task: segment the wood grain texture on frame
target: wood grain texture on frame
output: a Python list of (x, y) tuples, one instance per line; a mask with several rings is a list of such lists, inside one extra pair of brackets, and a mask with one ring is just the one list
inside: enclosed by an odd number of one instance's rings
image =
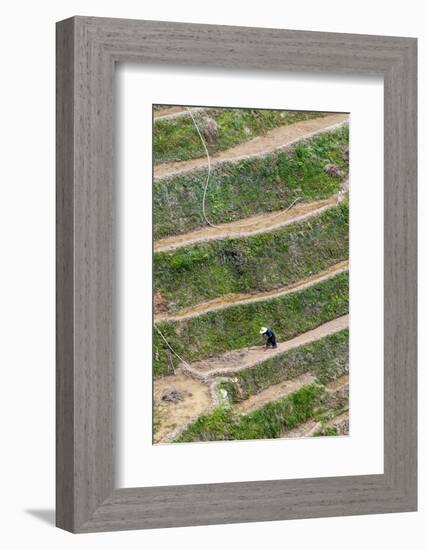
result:
[[(406, 38), (113, 19), (76, 17), (57, 23), (57, 451), (57, 526), (73, 532), (83, 532), (290, 519), (326, 516), (412, 511), (417, 507), (416, 265), (416, 39)], [(114, 487), (115, 451), (115, 206), (113, 109), (114, 99), (114, 69), (117, 62), (263, 71), (333, 72), (340, 74), (381, 75), (384, 79), (385, 109), (384, 230), (384, 341), (384, 474), (344, 477), (121, 489)]]

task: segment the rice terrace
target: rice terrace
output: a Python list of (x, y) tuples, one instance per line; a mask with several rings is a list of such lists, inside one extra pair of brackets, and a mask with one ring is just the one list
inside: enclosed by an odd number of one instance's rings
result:
[(153, 443), (168, 443), (349, 435), (349, 353), (348, 349), (349, 301), (349, 116), (345, 113), (153, 105), (153, 298), (154, 318), (153, 341)]

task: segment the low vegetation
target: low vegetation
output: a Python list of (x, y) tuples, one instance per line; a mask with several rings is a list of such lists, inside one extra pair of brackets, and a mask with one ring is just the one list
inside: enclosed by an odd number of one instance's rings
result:
[(243, 415), (235, 412), (233, 406), (222, 404), (213, 411), (200, 417), (180, 434), (175, 441), (179, 442), (225, 440), (242, 440), (287, 437), (287, 432), (308, 421), (313, 420), (321, 424), (315, 435), (339, 436), (339, 430), (328, 423), (332, 419), (348, 409), (349, 399), (349, 388), (340, 389), (332, 392), (327, 390), (325, 385), (316, 382), (302, 387), (284, 398), (268, 403), (256, 411)]
[[(207, 216), (215, 224), (235, 221), (253, 215), (285, 209), (298, 198), (302, 202), (308, 202), (329, 197), (338, 192), (341, 180), (347, 177), (348, 165), (346, 154), (348, 143), (348, 127), (344, 126), (332, 132), (324, 133), (290, 148), (267, 156), (250, 158), (236, 162), (223, 163), (213, 168), (206, 201)], [(202, 199), (207, 173), (204, 169), (154, 180), (153, 184), (154, 224), (154, 238), (158, 239), (171, 235), (187, 232), (205, 225), (202, 213)], [(338, 167), (339, 172), (323, 170), (328, 163)]]
[(279, 438), (284, 431), (289, 430), (312, 418), (317, 408), (321, 406), (326, 389), (316, 384), (312, 384), (303, 387), (285, 398), (277, 401), (268, 403), (263, 407), (247, 415), (238, 415), (229, 407), (219, 407), (209, 414), (202, 416), (192, 424), (177, 438), (177, 442), (262, 439), (269, 438)]
[(314, 218), (270, 232), (244, 238), (232, 238), (201, 243), (166, 252), (159, 252), (154, 255), (153, 273), (154, 281), (154, 291), (170, 312), (229, 293), (271, 290), (292, 283), (321, 271), (348, 257), (348, 205), (346, 200), (337, 206), (330, 208)]
[[(198, 126), (205, 139), (209, 151), (211, 155), (253, 138), (279, 126), (289, 124), (303, 120), (324, 116), (328, 113), (296, 111), (251, 109), (227, 109), (215, 108), (204, 110), (194, 114)], [(204, 156), (205, 152), (193, 122), (189, 114), (171, 119), (165, 119), (155, 120), (155, 130), (153, 136), (153, 156), (155, 164), (165, 162), (187, 160)]]
[[(348, 273), (343, 273), (298, 292), (265, 301), (239, 305), (211, 312), (195, 317), (180, 321), (158, 323), (159, 328), (175, 351), (187, 361), (194, 361), (235, 349), (261, 344), (259, 330), (260, 326), (274, 326), (279, 342), (287, 340), (347, 313), (349, 304)], [(315, 343), (313, 348), (308, 347), (307, 353), (291, 355), (281, 362), (281, 358), (272, 358), (272, 362), (249, 374), (247, 380), (242, 379), (242, 388), (250, 394), (276, 381), (275, 376), (279, 377), (283, 376), (288, 364), (298, 374), (311, 354), (320, 351), (321, 357), (313, 367), (320, 379), (327, 380), (331, 367), (327, 364), (328, 358), (340, 338), (336, 337), (325, 346)], [(176, 362), (158, 333), (154, 330), (154, 348), (153, 365), (155, 377), (170, 373), (171, 362), (177, 366)], [(337, 365), (338, 371), (343, 367)]]

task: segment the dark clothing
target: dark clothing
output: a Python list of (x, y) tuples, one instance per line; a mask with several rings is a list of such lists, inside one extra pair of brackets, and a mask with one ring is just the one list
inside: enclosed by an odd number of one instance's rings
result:
[(266, 345), (266, 347), (269, 347), (271, 345), (274, 349), (276, 346), (276, 338), (275, 334), (272, 329), (268, 328), (268, 329), (265, 334), (267, 338)]

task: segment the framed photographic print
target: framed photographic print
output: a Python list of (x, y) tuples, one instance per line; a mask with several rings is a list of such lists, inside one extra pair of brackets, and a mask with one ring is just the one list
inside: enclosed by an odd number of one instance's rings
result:
[(57, 23), (57, 526), (73, 532), (85, 532), (409, 511), (416, 510), (416, 39), (79, 17)]

